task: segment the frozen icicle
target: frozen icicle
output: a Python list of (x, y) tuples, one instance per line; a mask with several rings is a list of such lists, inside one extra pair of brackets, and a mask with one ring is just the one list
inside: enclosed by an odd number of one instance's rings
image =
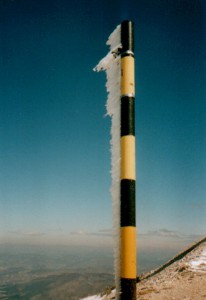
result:
[(115, 29), (110, 35), (106, 43), (106, 44), (110, 46), (110, 50), (114, 48), (118, 45), (121, 44), (121, 25), (118, 25)]
[(117, 291), (116, 296), (117, 300), (120, 283), (120, 271), (119, 267), (120, 263), (120, 165), (120, 99), (120, 63), (119, 50), (121, 47), (120, 39), (121, 41), (121, 27), (119, 24), (109, 37), (106, 44), (109, 45), (110, 49), (109, 53), (104, 57), (94, 69), (94, 71), (100, 71), (104, 70), (106, 73), (107, 82), (106, 80), (106, 89), (108, 93), (107, 101), (106, 106), (107, 114), (111, 117), (112, 121), (111, 128), (111, 175), (112, 179), (111, 192), (112, 197), (113, 217), (114, 243), (114, 257), (115, 279)]
[[(102, 59), (100, 61), (96, 67), (93, 70), (98, 72), (103, 70), (107, 72), (109, 68), (110, 70), (112, 66), (110, 65), (113, 60), (118, 57), (119, 50), (121, 47), (121, 41), (120, 33), (121, 27), (122, 26), (118, 25), (115, 30), (111, 33), (106, 43), (110, 48), (110, 50), (106, 56)], [(109, 92), (108, 89), (107, 91)]]

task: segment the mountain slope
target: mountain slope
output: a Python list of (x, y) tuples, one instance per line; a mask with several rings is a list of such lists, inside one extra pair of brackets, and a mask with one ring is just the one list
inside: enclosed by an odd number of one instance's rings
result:
[[(140, 277), (137, 286), (137, 299), (140, 300), (183, 300), (181, 299), (190, 300), (197, 300), (206, 299), (206, 237), (185, 250), (157, 269)], [(113, 291), (109, 295), (97, 296), (85, 298), (83, 300), (110, 300), (115, 299), (115, 291)]]

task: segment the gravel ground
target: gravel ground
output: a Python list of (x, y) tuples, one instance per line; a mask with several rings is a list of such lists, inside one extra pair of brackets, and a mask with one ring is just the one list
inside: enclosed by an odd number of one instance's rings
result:
[[(137, 283), (137, 300), (199, 300), (203, 299), (206, 300), (206, 240), (205, 240), (195, 247), (185, 255), (181, 255), (182, 259), (179, 259), (180, 255), (170, 261), (174, 262), (173, 263), (164, 267), (164, 269), (152, 275), (152, 272), (144, 275), (139, 283)], [(112, 293), (106, 296), (102, 296), (101, 300), (111, 300), (115, 299), (114, 290)]]
[(143, 280), (137, 284), (137, 300), (180, 300), (184, 299), (187, 300), (191, 300), (206, 299), (206, 241), (181, 259), (175, 262), (171, 265), (163, 270), (159, 273), (147, 279)]

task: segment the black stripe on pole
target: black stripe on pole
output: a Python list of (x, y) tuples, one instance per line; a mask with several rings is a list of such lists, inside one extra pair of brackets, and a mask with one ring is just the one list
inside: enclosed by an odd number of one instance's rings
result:
[(136, 226), (135, 207), (135, 180), (123, 179), (121, 181), (121, 195), (120, 210), (121, 218), (120, 216), (121, 227), (126, 226)]
[(134, 55), (134, 37), (133, 22), (131, 21), (126, 20), (121, 23), (121, 43), (122, 45), (121, 54), (122, 52), (121, 57), (122, 57), (126, 55)]
[(124, 96), (121, 99), (121, 136), (130, 135), (135, 135), (135, 120), (134, 116), (135, 104), (134, 97)]
[(121, 299), (132, 300), (136, 300), (136, 279), (129, 279), (121, 278)]
[(120, 257), (120, 300), (136, 300), (136, 225), (135, 202), (135, 134), (134, 103), (134, 95), (135, 91), (134, 84), (134, 49), (133, 26), (133, 22), (129, 21), (125, 21), (121, 23), (121, 42), (122, 46), (121, 51), (121, 128), (121, 168), (120, 172), (121, 176), (120, 189), (120, 224), (121, 228), (120, 230), (121, 234), (120, 239), (121, 250)]

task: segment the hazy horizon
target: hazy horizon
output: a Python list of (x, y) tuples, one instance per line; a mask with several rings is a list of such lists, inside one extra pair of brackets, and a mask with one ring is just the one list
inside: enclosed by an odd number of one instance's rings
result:
[[(75, 300), (93, 294), (97, 294), (105, 290), (114, 286), (114, 264), (113, 249), (112, 245), (104, 243), (104, 246), (94, 243), (89, 245), (84, 243), (76, 245), (63, 244), (42, 242), (37, 244), (21, 240), (21, 243), (10, 242), (0, 244), (0, 299), (24, 299), (41, 300), (53, 298), (58, 299), (68, 299)], [(148, 240), (140, 239), (137, 240), (137, 276), (155, 269), (178, 254), (181, 251), (190, 245), (189, 240), (171, 237), (174, 233), (170, 233), (170, 239), (164, 237), (155, 238), (150, 236)], [(162, 235), (167, 234), (163, 230)]]
[[(59, 269), (68, 269), (68, 271), (74, 271), (79, 269), (87, 271), (89, 270), (94, 272), (98, 271), (103, 272), (107, 271), (109, 273), (114, 274), (113, 247), (109, 246), (101, 247), (94, 245), (87, 246), (83, 245), (38, 244), (20, 243), (6, 243), (0, 245), (0, 253), (1, 257), (6, 256), (12, 256), (13, 268), (15, 264), (19, 262), (19, 255), (23, 255), (22, 258), (25, 258), (30, 255), (30, 260), (25, 260), (29, 263), (32, 263), (32, 259), (36, 256), (38, 258), (41, 254), (42, 265), (45, 265), (48, 260), (53, 267)], [(147, 246), (138, 245), (137, 250), (138, 273), (140, 272), (151, 271), (154, 266), (157, 267), (171, 258), (190, 245), (192, 243), (185, 243), (167, 244), (167, 246), (160, 245), (157, 240), (157, 244), (149, 247)], [(6, 265), (6, 261), (1, 261), (1, 268)], [(44, 257), (44, 263), (42, 257)]]

